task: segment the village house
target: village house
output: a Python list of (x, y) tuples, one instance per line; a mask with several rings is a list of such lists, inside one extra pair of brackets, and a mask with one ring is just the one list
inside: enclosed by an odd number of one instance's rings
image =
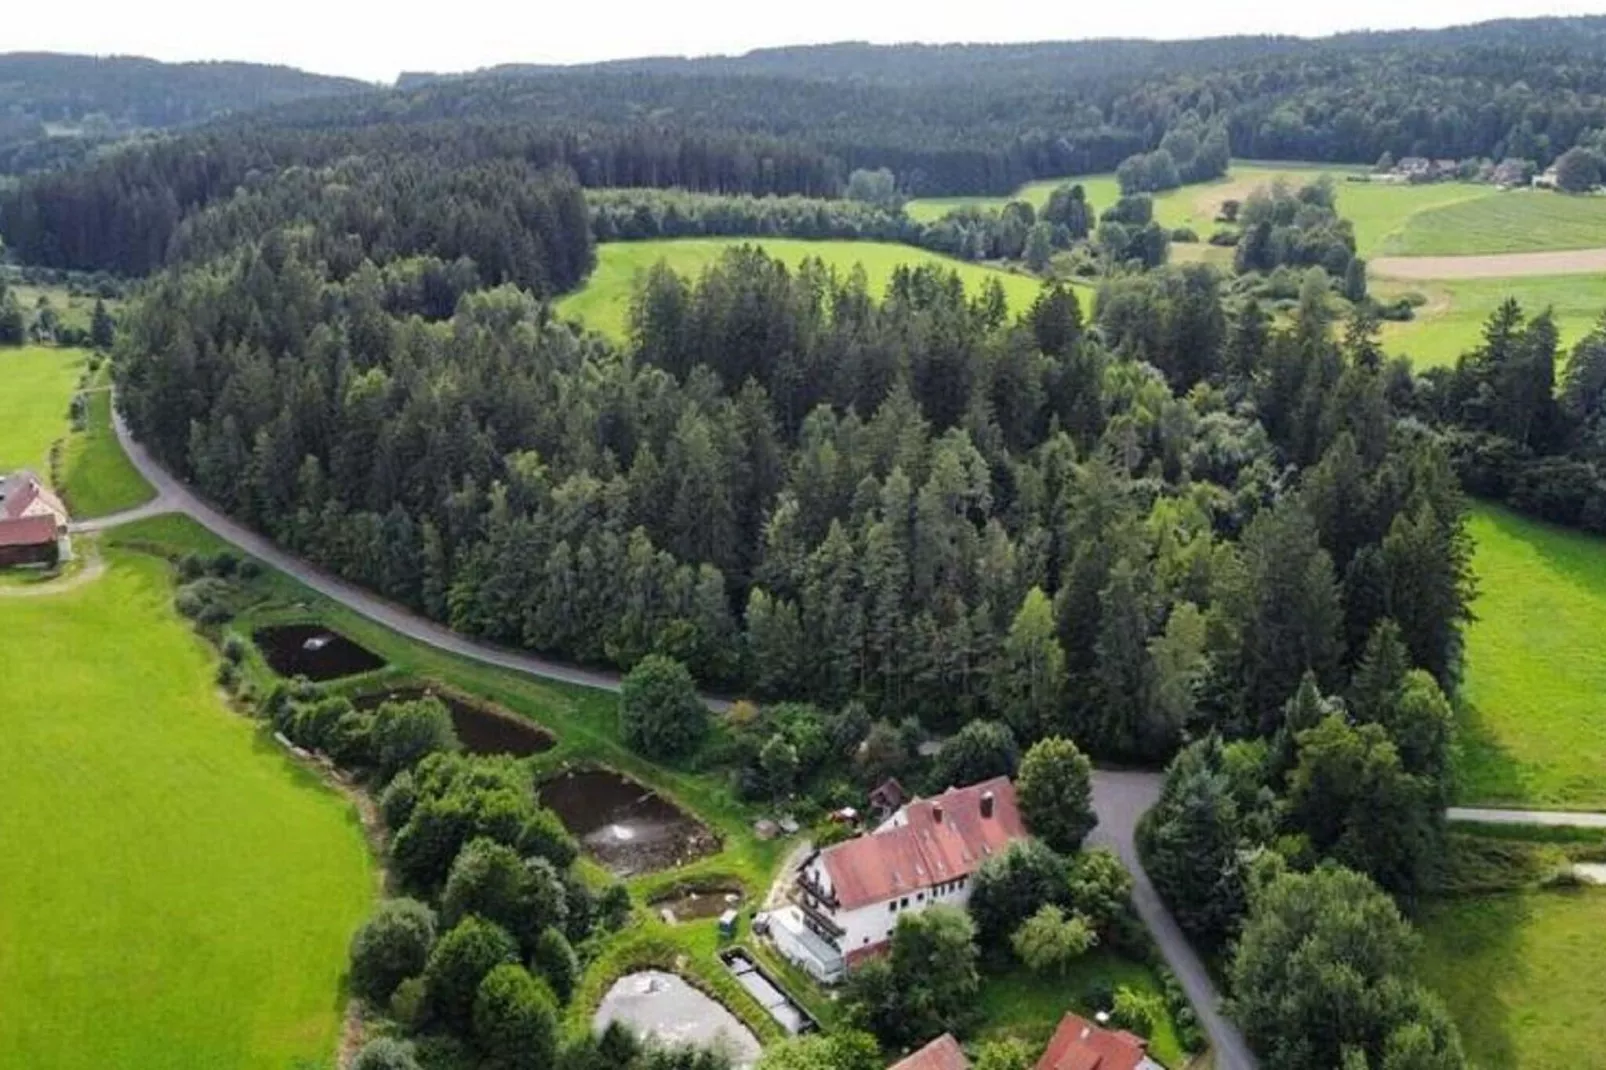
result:
[(54, 564), (61, 558), (69, 520), (67, 511), (61, 502), (31, 471), (20, 471), (0, 480), (0, 567), (25, 564)]
[(892, 1066), (888, 1070), (970, 1070), (971, 1064), (954, 1037), (946, 1033)]
[(986, 860), (1027, 835), (1018, 810), (1014, 784), (1002, 777), (903, 804), (871, 832), (812, 854), (802, 866), (792, 892), (792, 903), (772, 914), (769, 925), (778, 950), (822, 983), (836, 983), (861, 961), (886, 952), (899, 917), (940, 903), (964, 909), (970, 898), (972, 873)]
[(1148, 1057), (1146, 1040), (1124, 1030), (1112, 1030), (1090, 1022), (1073, 1013), (1066, 1013), (1050, 1042), (1047, 1049), (1036, 1065), (1036, 1070), (1163, 1070), (1160, 1064)]

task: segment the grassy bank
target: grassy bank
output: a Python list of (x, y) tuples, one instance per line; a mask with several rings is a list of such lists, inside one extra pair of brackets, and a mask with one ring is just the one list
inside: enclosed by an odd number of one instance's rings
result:
[(1474, 566), (1480, 590), (1474, 606), (1478, 619), (1467, 632), (1466, 673), (1460, 704), (1458, 775), (1460, 798), (1463, 802), (1606, 809), (1606, 781), (1601, 759), (1606, 753), (1606, 663), (1600, 656), (1601, 637), (1606, 634), (1606, 541), (1532, 521), (1492, 506), (1475, 509), (1470, 529), (1476, 543)]
[(347, 942), (376, 894), (373, 866), (353, 807), (289, 760), (249, 722), (225, 708), (214, 685), (215, 655), (175, 614), (166, 564), (142, 555), (111, 549), (105, 576), (67, 593), (5, 603), (7, 640), (0, 644), (0, 674), (7, 682), (0, 722), (0, 840), (12, 862), (0, 867), (0, 1065), (19, 1070), (149, 1066), (281, 1069), (304, 1060), (321, 1066), (333, 1052), (344, 1001), (341, 985)]
[(87, 402), (85, 427), (67, 437), (60, 464), (61, 488), (65, 503), (75, 518), (84, 519), (105, 516), (143, 504), (154, 496), (154, 491), (128, 459), (117, 440), (111, 417), (111, 398), (108, 375), (104, 369), (93, 381)]

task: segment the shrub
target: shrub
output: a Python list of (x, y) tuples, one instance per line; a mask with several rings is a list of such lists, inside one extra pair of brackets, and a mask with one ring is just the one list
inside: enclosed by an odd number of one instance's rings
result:
[(245, 641), (241, 636), (231, 633), (225, 637), (222, 646), (222, 653), (226, 660), (236, 665), (243, 662), (247, 653), (247, 646)]
[(694, 751), (708, 733), (709, 711), (697, 694), (694, 681), (682, 663), (660, 655), (649, 655), (636, 665), (622, 682), (619, 704), (620, 732), (626, 744), (643, 755), (663, 759), (682, 757)]
[(403, 771), (391, 780), (380, 798), (380, 811), (388, 827), (392, 830), (398, 830), (406, 824), (417, 801), (416, 785), (410, 771)]
[(1017, 783), (1017, 793), (1021, 815), (1029, 830), (1056, 851), (1068, 854), (1076, 852), (1097, 821), (1092, 809), (1091, 764), (1072, 741), (1058, 737), (1040, 740), (1029, 749), (1021, 763)]
[(408, 1042), (386, 1037), (381, 1037), (370, 1041), (360, 1050), (350, 1065), (350, 1070), (421, 1070), (414, 1046)]
[(1072, 964), (1097, 943), (1097, 937), (1087, 919), (1077, 915), (1067, 915), (1057, 905), (1045, 904), (1017, 928), (1010, 939), (1011, 946), (1022, 963), (1034, 973), (1045, 976), (1064, 976)]
[(1193, 244), (1199, 242), (1199, 237), (1196, 231), (1187, 227), (1180, 227), (1173, 230), (1170, 235), (1171, 241), (1175, 243)]
[(512, 937), (499, 926), (475, 917), (469, 917), (439, 939), (429, 956), (423, 975), (429, 1017), (461, 1034), (467, 1033), (473, 1019), (477, 994), (482, 981), (499, 966), (517, 961), (517, 948)]
[(984, 947), (1001, 947), (1019, 925), (1046, 904), (1061, 904), (1066, 896), (1065, 861), (1046, 845), (1036, 840), (1016, 841), (983, 862), (974, 875), (969, 908)]
[(1164, 1004), (1160, 995), (1141, 992), (1128, 986), (1120, 986), (1115, 993), (1111, 1015), (1114, 1022), (1120, 1027), (1141, 1036), (1151, 1036), (1155, 1025), (1164, 1015)]
[(369, 734), (375, 772), (382, 782), (387, 781), (401, 771), (412, 766), (429, 754), (439, 751), (454, 751), (460, 748), (448, 709), (437, 698), (426, 698), (413, 702), (386, 702), (374, 714)]
[(551, 992), (520, 965), (504, 964), (492, 969), (479, 985), (473, 1008), (473, 1035), (485, 1058), (481, 1065), (484, 1070), (548, 1070), (554, 1063), (558, 1038), (557, 1014)]
[(423, 970), (435, 941), (436, 915), (427, 905), (412, 899), (399, 898), (383, 901), (375, 913), (354, 936), (350, 950), (352, 991), (375, 1005), (384, 1005), (403, 981), (420, 974)]
[(558, 929), (548, 927), (541, 932), (531, 953), (530, 968), (545, 979), (560, 1003), (567, 1004), (572, 997), (579, 975), (579, 962), (571, 944)]

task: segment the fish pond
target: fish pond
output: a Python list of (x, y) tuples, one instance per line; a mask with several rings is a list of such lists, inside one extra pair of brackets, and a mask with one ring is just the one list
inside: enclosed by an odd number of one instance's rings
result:
[(327, 681), (374, 671), (385, 666), (384, 659), (337, 632), (318, 624), (293, 624), (263, 627), (253, 633), (253, 639), (273, 672), (287, 678), (302, 677), (318, 682)]
[(475, 702), (454, 693), (421, 685), (412, 685), (356, 697), (352, 702), (357, 709), (370, 710), (389, 702), (411, 702), (433, 697), (445, 705), (450, 714), (456, 734), (468, 752), (481, 755), (508, 755), (524, 757), (544, 752), (552, 748), (557, 741), (550, 732), (509, 712)]
[(686, 812), (642, 784), (611, 770), (594, 768), (562, 772), (538, 788), (539, 801), (554, 812), (595, 859), (619, 878), (677, 867), (717, 852), (721, 847), (718, 836)]
[(594, 1016), (594, 1026), (599, 1032), (615, 1021), (666, 1046), (693, 1046), (711, 1048), (728, 1056), (736, 1070), (746, 1070), (758, 1060), (761, 1050), (758, 1038), (727, 1009), (674, 973), (649, 970), (623, 976), (608, 990)]

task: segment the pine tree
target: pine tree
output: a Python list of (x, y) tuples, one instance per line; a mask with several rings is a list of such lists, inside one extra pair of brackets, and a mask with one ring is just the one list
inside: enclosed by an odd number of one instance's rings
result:
[(1013, 726), (1018, 737), (1025, 739), (1042, 738), (1058, 728), (1063, 699), (1065, 659), (1055, 632), (1052, 605), (1042, 589), (1034, 587), (1026, 595), (1006, 637), (998, 663), (992, 672), (993, 708)]

